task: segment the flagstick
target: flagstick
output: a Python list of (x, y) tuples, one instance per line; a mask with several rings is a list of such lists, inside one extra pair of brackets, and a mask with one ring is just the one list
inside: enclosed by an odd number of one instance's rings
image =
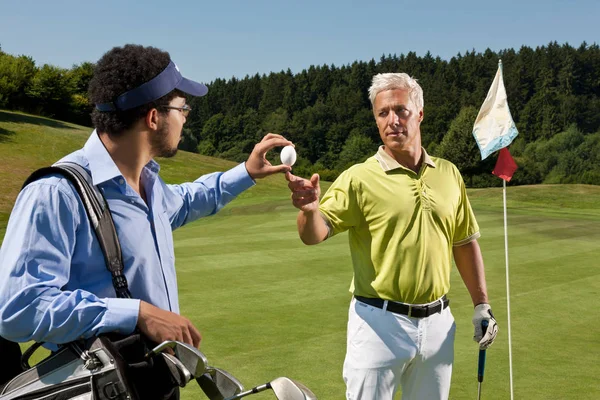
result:
[(507, 302), (508, 330), (509, 359), (509, 366), (510, 388), (510, 399), (513, 400), (513, 383), (512, 360), (512, 345), (511, 338), (510, 301), (509, 278), (509, 270), (508, 247), (507, 219), (506, 192), (506, 181), (502, 178), (503, 184), (503, 198), (504, 220), (505, 249), (506, 271), (506, 280)]

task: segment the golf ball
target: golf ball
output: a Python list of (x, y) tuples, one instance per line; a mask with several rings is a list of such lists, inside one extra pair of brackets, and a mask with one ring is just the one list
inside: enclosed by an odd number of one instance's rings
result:
[(281, 151), (280, 156), (281, 162), (289, 166), (293, 166), (296, 161), (296, 152), (293, 146), (289, 145), (284, 147)]

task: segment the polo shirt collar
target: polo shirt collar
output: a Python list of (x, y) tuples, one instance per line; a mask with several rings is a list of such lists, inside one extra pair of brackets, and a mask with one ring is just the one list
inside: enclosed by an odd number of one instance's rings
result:
[[(386, 152), (385, 152), (383, 144), (378, 149), (377, 153), (375, 154), (375, 158), (379, 163), (381, 167), (385, 172), (400, 168), (405, 168)], [(422, 153), (423, 163), (435, 168), (436, 164), (434, 162), (430, 157), (424, 148), (422, 146)]]
[[(115, 178), (123, 176), (99, 137), (96, 130), (94, 130), (83, 148), (84, 152), (89, 164), (89, 168), (94, 186)], [(150, 160), (143, 169), (148, 170), (148, 171), (152, 177), (157, 175), (160, 169), (159, 165), (154, 160)]]

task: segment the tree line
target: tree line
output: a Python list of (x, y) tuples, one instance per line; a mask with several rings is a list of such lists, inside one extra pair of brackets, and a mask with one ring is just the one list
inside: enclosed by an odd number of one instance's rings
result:
[[(482, 162), (472, 133), (473, 123), (495, 75), (500, 58), (503, 63), (504, 80), (511, 112), (520, 134), (509, 148), (520, 166), (512, 181), (517, 184), (554, 183), (577, 183), (600, 184), (600, 51), (599, 45), (583, 43), (579, 47), (552, 42), (544, 46), (481, 52), (470, 51), (445, 60), (428, 53), (421, 57), (415, 53), (383, 55), (379, 60), (359, 61), (340, 66), (330, 65), (312, 66), (296, 74), (290, 70), (229, 79), (217, 79), (209, 84), (209, 92), (205, 97), (189, 99), (192, 110), (185, 126), (180, 149), (237, 161), (245, 160), (255, 144), (267, 132), (281, 133), (295, 143), (299, 158), (293, 172), (304, 177), (318, 171), (324, 180), (333, 180), (344, 169), (373, 155), (380, 142), (367, 93), (373, 75), (383, 72), (405, 72), (417, 79), (425, 92), (424, 120), (421, 126), (423, 145), (430, 154), (449, 159), (459, 167), (469, 187), (496, 186), (502, 182), (491, 174), (496, 156), (491, 156)], [(88, 125), (91, 106), (87, 100), (86, 89), (95, 65), (87, 62), (65, 69), (47, 65), (38, 68), (30, 57), (9, 55), (0, 51), (0, 107), (27, 111)], [(276, 154), (271, 154), (272, 160), (278, 163)]]
[(87, 94), (87, 88), (94, 69), (94, 64), (90, 62), (84, 62), (67, 69), (45, 64), (40, 67), (36, 66), (35, 61), (29, 56), (22, 55), (16, 56), (5, 53), (0, 47), (0, 108), (12, 109), (50, 117), (83, 125), (91, 126), (90, 114), (91, 108)]

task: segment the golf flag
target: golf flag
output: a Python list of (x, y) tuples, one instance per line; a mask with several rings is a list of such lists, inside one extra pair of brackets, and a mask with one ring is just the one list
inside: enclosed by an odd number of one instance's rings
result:
[(486, 97), (481, 107), (473, 128), (473, 135), (480, 150), (482, 161), (492, 153), (499, 150), (497, 162), (492, 173), (503, 180), (504, 241), (505, 246), (507, 305), (509, 361), (510, 393), (511, 400), (513, 399), (512, 345), (511, 339), (509, 272), (507, 220), (506, 193), (506, 182), (510, 181), (518, 166), (506, 148), (518, 134), (516, 127), (511, 115), (507, 101), (507, 96), (503, 80), (501, 59), (499, 61), (498, 70)]
[(518, 134), (516, 127), (511, 115), (507, 101), (507, 97), (503, 81), (502, 68), (502, 64), (500, 59), (498, 70), (486, 98), (481, 107), (473, 128), (473, 135), (478, 145), (481, 154), (482, 160), (486, 158), (494, 152), (509, 145)]
[(502, 148), (499, 152), (498, 158), (494, 169), (491, 173), (497, 176), (508, 182), (510, 181), (514, 173), (518, 168), (516, 163), (509, 152), (508, 148)]

